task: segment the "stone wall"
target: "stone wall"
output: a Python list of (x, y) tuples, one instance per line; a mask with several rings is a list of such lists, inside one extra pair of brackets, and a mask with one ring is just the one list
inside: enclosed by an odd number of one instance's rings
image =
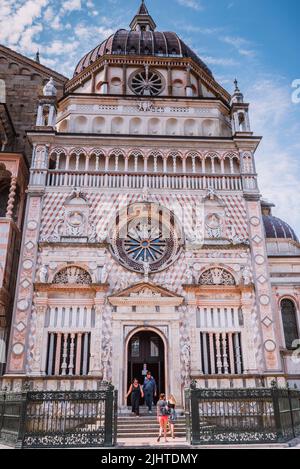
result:
[(26, 131), (35, 125), (37, 109), (37, 101), (40, 94), (45, 83), (53, 76), (58, 92), (58, 98), (62, 97), (64, 84), (68, 79), (42, 65), (15, 52), (3, 46), (0, 46), (0, 80), (5, 80), (5, 94), (7, 107), (17, 135), (16, 138), (15, 146), (12, 150), (21, 152), (25, 152), (29, 162), (31, 159), (31, 150), (28, 142), (26, 138)]

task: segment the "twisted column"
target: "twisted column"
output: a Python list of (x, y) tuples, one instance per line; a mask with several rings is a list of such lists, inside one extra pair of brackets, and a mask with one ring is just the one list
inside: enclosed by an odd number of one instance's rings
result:
[(14, 206), (16, 193), (17, 185), (17, 179), (16, 177), (12, 177), (11, 179), (11, 183), (10, 188), (8, 201), (7, 208), (6, 217), (12, 219), (13, 215)]

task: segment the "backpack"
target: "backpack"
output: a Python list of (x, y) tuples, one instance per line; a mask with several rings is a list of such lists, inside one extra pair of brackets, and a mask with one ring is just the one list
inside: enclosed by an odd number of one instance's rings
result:
[(160, 405), (160, 411), (162, 416), (166, 416), (170, 415), (171, 411), (169, 407), (167, 402), (166, 401), (162, 401), (164, 402)]

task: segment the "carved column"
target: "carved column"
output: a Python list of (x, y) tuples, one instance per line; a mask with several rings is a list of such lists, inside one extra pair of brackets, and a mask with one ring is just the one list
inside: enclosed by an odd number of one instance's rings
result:
[(197, 309), (196, 304), (191, 304), (190, 300), (188, 310), (188, 314), (190, 334), (191, 350), (191, 372), (192, 376), (196, 376), (203, 373), (202, 366), (201, 348), (200, 335), (200, 331), (196, 328), (197, 322), (196, 315), (197, 317)]
[(67, 374), (67, 365), (68, 367), (67, 360), (67, 355), (68, 339), (68, 335), (70, 334), (65, 333), (63, 337), (63, 351), (62, 358), (63, 358), (61, 367), (62, 371), (61, 375), (64, 376)]
[(216, 338), (216, 350), (217, 366), (217, 370), (218, 374), (222, 374), (222, 361), (221, 348), (221, 344), (220, 339), (221, 341), (221, 336), (220, 332), (215, 334)]
[(37, 118), (36, 122), (36, 126), (43, 126), (44, 124), (43, 110), (43, 106), (40, 104), (38, 107)]
[(123, 95), (126, 95), (127, 89), (127, 66), (125, 63), (123, 66), (123, 76), (122, 87), (122, 91)]
[[(59, 376), (60, 374), (60, 360), (61, 356), (62, 340), (63, 335), (62, 333), (58, 333), (57, 336), (56, 350), (55, 357), (55, 370), (54, 372), (55, 376)], [(78, 349), (78, 344), (77, 347)]]
[(188, 65), (186, 71), (186, 95), (187, 97), (191, 97), (193, 95), (191, 79), (191, 70), (190, 65)]
[(93, 93), (94, 94), (96, 90), (96, 73), (95, 71), (92, 75), (91, 91), (91, 93)]
[(259, 329), (256, 323), (258, 319), (254, 317), (255, 311), (255, 292), (245, 289), (241, 295), (241, 307), (243, 312), (244, 322), (244, 327), (242, 330), (243, 359), (244, 363), (245, 373), (251, 374), (255, 374), (259, 373), (257, 359), (257, 347), (259, 346), (259, 342), (257, 342), (257, 336), (259, 333)]
[(112, 343), (113, 339), (112, 320), (112, 309), (109, 303), (103, 305), (103, 313), (101, 319), (102, 329), (101, 352), (101, 359), (102, 371), (103, 379), (107, 381), (111, 381), (112, 377)]
[(15, 200), (17, 185), (17, 179), (16, 177), (12, 177), (11, 179), (11, 183), (10, 188), (8, 201), (7, 208), (6, 217), (12, 219), (13, 217), (13, 215)]
[(223, 356), (223, 360), (224, 372), (225, 374), (229, 374), (229, 367), (227, 351), (227, 336), (225, 332), (223, 333), (222, 334), (222, 338)]
[(203, 97), (202, 84), (201, 80), (199, 78), (198, 81), (198, 95), (199, 97)]
[(95, 298), (95, 327), (92, 331), (91, 340), (91, 354), (90, 375), (97, 376), (102, 376), (101, 355), (102, 330), (102, 318), (104, 305), (103, 304), (103, 298)]
[(28, 363), (29, 370), (31, 375), (36, 376), (41, 376), (45, 375), (46, 371), (47, 345), (47, 334), (44, 334), (45, 317), (47, 309), (47, 298), (35, 299), (35, 306), (32, 311), (31, 326), (29, 342), (29, 346), (30, 356), (32, 356), (32, 361)]
[(172, 69), (169, 65), (168, 70), (168, 92), (169, 96), (172, 96), (173, 94), (172, 76)]

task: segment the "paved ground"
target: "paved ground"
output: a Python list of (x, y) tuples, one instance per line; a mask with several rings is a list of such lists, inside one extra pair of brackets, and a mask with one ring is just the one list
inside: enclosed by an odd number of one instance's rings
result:
[[(139, 440), (135, 439), (132, 441), (128, 440), (119, 442), (119, 449), (126, 448), (138, 448), (136, 447), (150, 448), (154, 449), (155, 448), (162, 449), (160, 448), (177, 449), (185, 449), (192, 448), (186, 443), (185, 439), (179, 439), (174, 442), (170, 440), (168, 443), (163, 443), (157, 444), (156, 439), (150, 440)], [(300, 449), (300, 444), (295, 447), (290, 448), (286, 445), (244, 445), (234, 446), (236, 445), (228, 446), (214, 446), (215, 449), (278, 449)], [(0, 445), (0, 449), (13, 449), (7, 446)], [(211, 446), (202, 446), (201, 449), (211, 449)]]
[[(136, 438), (132, 440), (128, 439), (119, 439), (118, 442), (119, 448), (135, 448), (139, 447), (148, 448), (156, 448), (160, 449), (165, 448), (177, 450), (184, 449), (191, 449), (191, 446), (187, 443), (185, 439), (177, 439), (173, 442), (172, 439), (168, 438), (168, 443), (161, 442), (157, 443), (156, 439), (138, 439)], [(287, 444), (271, 444), (267, 445), (221, 445), (209, 446), (193, 447), (193, 449), (233, 449), (300, 449), (300, 443), (297, 447), (289, 448)]]

